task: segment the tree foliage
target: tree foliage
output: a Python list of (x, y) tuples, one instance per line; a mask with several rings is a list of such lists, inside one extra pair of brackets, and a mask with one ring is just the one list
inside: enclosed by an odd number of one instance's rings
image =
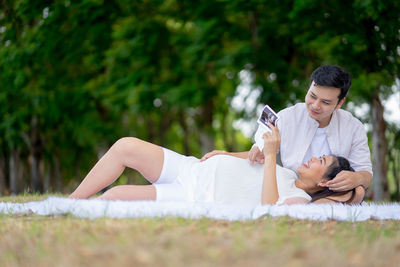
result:
[(219, 149), (244, 150), (249, 148), (251, 141), (244, 138), (233, 126), (234, 120), (246, 115), (231, 108), (231, 102), (241, 81), (238, 73), (246, 68), (252, 75), (254, 88), (262, 88), (259, 102), (271, 104), (276, 110), (303, 99), (311, 70), (324, 63), (340, 64), (353, 74), (354, 82), (350, 96), (352, 101), (371, 103), (376, 95), (385, 97), (391, 94), (390, 87), (397, 75), (399, 63), (399, 4), (395, 1), (310, 1), (298, 0), (264, 1), (258, 0), (164, 1), (88, 0), (76, 1), (46, 0), (36, 1), (20, 0), (16, 1), (2, 0), (0, 7), (0, 104), (1, 188), (16, 193), (28, 187), (36, 191), (61, 190), (63, 183), (80, 180), (97, 158), (118, 138), (124, 136), (136, 136), (176, 150), (183, 153), (199, 156), (217, 145)]

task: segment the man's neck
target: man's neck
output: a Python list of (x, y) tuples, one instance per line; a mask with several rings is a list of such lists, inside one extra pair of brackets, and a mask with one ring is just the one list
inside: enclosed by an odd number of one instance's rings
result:
[(331, 116), (327, 119), (323, 121), (318, 121), (319, 125), (318, 128), (324, 128), (328, 126), (329, 125), (333, 115), (332, 113)]

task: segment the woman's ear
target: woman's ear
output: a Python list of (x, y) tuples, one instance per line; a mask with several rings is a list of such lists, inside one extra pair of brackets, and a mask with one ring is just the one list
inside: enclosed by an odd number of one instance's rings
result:
[(321, 179), (321, 181), (316, 185), (322, 187), (327, 187), (327, 184), (326, 183), (330, 180), (325, 179)]

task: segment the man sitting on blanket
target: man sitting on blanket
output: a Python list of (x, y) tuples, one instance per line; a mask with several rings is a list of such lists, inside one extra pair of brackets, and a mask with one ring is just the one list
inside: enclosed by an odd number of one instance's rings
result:
[[(361, 203), (372, 179), (372, 168), (367, 136), (362, 123), (349, 112), (340, 109), (345, 101), (347, 93), (351, 85), (351, 76), (338, 66), (325, 65), (318, 68), (311, 75), (310, 84), (304, 103), (299, 103), (291, 107), (284, 109), (278, 113), (280, 119), (276, 122), (281, 136), (280, 153), (282, 166), (294, 170), (300, 165), (309, 161), (311, 157), (319, 157), (325, 155), (333, 155), (346, 157), (356, 172), (342, 171), (332, 180), (326, 183), (330, 190), (340, 192), (355, 189), (356, 194), (351, 203)], [(228, 153), (236, 156), (247, 158), (252, 162), (264, 163), (264, 155), (262, 151), (263, 142), (258, 142), (262, 145), (254, 144), (250, 151), (246, 152)], [(225, 154), (229, 152), (215, 150), (203, 156), (203, 160), (218, 154)], [(265, 130), (260, 125), (255, 136), (255, 140), (264, 134)], [(322, 199), (318, 202), (329, 202), (329, 199)], [(344, 199), (334, 199), (340, 201)]]

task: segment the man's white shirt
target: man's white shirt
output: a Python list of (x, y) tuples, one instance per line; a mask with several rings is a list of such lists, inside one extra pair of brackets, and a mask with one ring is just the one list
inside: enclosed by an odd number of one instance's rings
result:
[(311, 158), (312, 157), (318, 157), (316, 158), (326, 155), (331, 155), (332, 153), (330, 149), (329, 144), (327, 140), (326, 127), (324, 128), (317, 128), (316, 132), (312, 141), (303, 159), (302, 163), (306, 164)]
[[(305, 103), (300, 103), (280, 111), (278, 114), (280, 118), (277, 123), (281, 138), (280, 151), (282, 166), (296, 171), (297, 167), (306, 162), (313, 156), (317, 157), (325, 155), (331, 155), (346, 157), (355, 171), (369, 171), (372, 175), (372, 168), (370, 151), (368, 145), (368, 139), (362, 123), (349, 112), (341, 109), (338, 109), (333, 112), (329, 125), (322, 129), (318, 128), (319, 123), (309, 116)], [(262, 152), (264, 144), (262, 137), (266, 130), (261, 126), (259, 126), (255, 135), (255, 143)]]

